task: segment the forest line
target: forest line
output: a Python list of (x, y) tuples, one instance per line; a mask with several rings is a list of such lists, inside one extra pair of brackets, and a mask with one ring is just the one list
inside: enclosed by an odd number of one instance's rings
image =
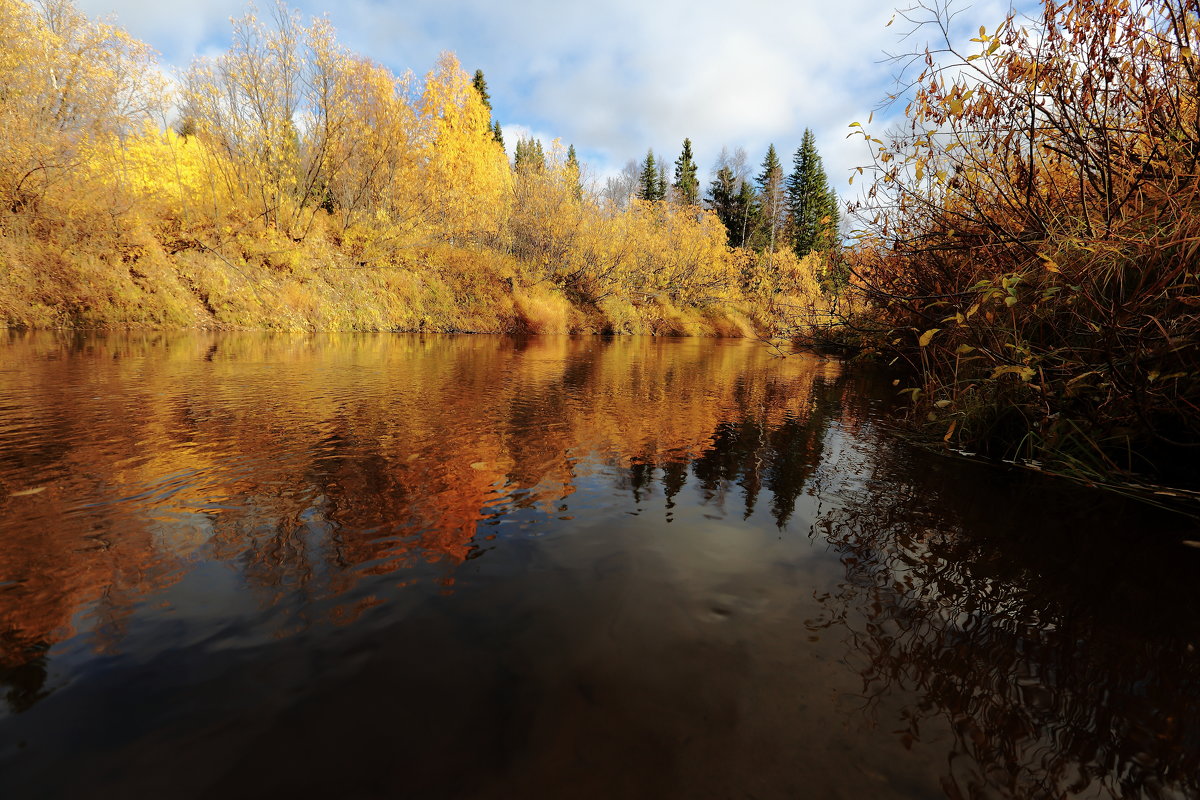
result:
[(739, 161), (728, 157), (703, 198), (688, 140), (670, 182), (649, 154), (646, 180), (622, 193), (610, 178), (603, 190), (584, 185), (574, 148), (532, 140), (516, 141), (511, 163), (481, 70), (469, 77), (451, 53), (423, 78), (393, 72), (345, 48), (326, 19), (309, 20), (280, 3), (265, 21), (251, 12), (234, 21), (230, 49), (217, 57), (197, 60), (177, 81), (165, 80), (149, 47), (109, 24), (89, 20), (66, 0), (35, 7), (18, 0), (1, 0), (0, 37), (6, 44), (0, 158), (5, 273), (0, 281), (0, 318), (10, 326), (126, 326), (525, 332), (610, 332), (743, 335), (781, 331), (820, 308), (839, 248), (836, 202), (808, 131), (788, 176), (772, 147), (757, 178)]

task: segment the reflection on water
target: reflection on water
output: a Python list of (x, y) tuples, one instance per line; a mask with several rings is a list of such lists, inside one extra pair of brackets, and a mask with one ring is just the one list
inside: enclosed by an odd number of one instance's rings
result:
[(1200, 601), (1195, 594), (1200, 552), (1178, 546), (1184, 524), (1118, 501), (912, 452), (879, 430), (875, 385), (833, 361), (801, 356), (779, 359), (750, 342), (692, 340), (450, 337), (86, 336), (11, 335), (0, 351), (0, 790), (6, 795), (247, 796), (286, 792), (345, 796), (1190, 797), (1200, 793)]

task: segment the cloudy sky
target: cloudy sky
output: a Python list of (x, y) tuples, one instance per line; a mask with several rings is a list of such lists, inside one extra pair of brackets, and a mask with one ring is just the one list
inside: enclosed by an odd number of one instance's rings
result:
[[(442, 50), (456, 53), (467, 71), (484, 69), (495, 112), (511, 145), (520, 131), (573, 144), (596, 176), (614, 173), (629, 159), (641, 159), (649, 147), (673, 162), (685, 137), (690, 137), (702, 172), (707, 176), (722, 146), (745, 148), (753, 165), (760, 163), (769, 143), (775, 143), (787, 167), (805, 127), (813, 128), (832, 183), (844, 192), (851, 169), (865, 160), (861, 139), (846, 140), (847, 125), (865, 118), (891, 90), (894, 67), (883, 60), (883, 52), (910, 49), (912, 41), (900, 42), (903, 23), (886, 26), (900, 0), (743, 0), (738, 3), (703, 0), (525, 0), (517, 4), (492, 0), (292, 0), (305, 15), (328, 14), (346, 45), (394, 70), (426, 73)], [(158, 0), (76, 0), (88, 15), (109, 17), (160, 52), (165, 63), (185, 67), (196, 54), (220, 52), (228, 44), (229, 18), (245, 11), (245, 0), (168, 3)], [(1006, 14), (1011, 0), (978, 0), (959, 17), (955, 27), (967, 38), (982, 24), (992, 29)]]

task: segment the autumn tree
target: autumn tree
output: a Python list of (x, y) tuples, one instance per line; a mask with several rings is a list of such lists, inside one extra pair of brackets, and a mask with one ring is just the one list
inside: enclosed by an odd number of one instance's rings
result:
[(17, 0), (0, 0), (0, 194), (6, 207), (14, 210), (33, 209), (59, 184), (80, 177), (84, 159), (98, 146), (114, 156), (107, 167), (119, 169), (119, 138), (136, 131), (161, 113), (160, 104), (170, 97), (156, 71), (150, 49), (114, 26), (90, 21), (67, 0), (49, 0), (36, 7)]
[(439, 238), (491, 239), (499, 235), (513, 179), (503, 152), (494, 139), (489, 126), (489, 115), (480, 95), (454, 55), (446, 53), (439, 58), (436, 68), (427, 75), (420, 105), (421, 114), (428, 127), (429, 154), (425, 160), (421, 183)]

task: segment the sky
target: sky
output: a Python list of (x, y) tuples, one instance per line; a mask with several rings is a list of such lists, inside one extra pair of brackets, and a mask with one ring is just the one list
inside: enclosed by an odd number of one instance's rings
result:
[[(427, 73), (443, 50), (455, 53), (468, 73), (481, 68), (510, 151), (520, 133), (574, 145), (596, 180), (615, 173), (630, 159), (642, 160), (649, 148), (672, 163), (689, 137), (702, 175), (709, 177), (722, 146), (745, 148), (752, 167), (761, 163), (769, 144), (774, 143), (787, 170), (806, 126), (813, 130), (833, 187), (847, 197), (850, 172), (869, 158), (861, 137), (847, 138), (849, 124), (866, 119), (894, 89), (895, 65), (886, 61), (885, 52), (910, 51), (917, 40), (899, 38), (907, 29), (902, 21), (887, 27), (899, 0), (743, 0), (737, 3), (702, 0), (526, 0), (514, 4), (483, 0), (295, 0), (289, 4), (307, 16), (328, 15), (344, 45), (398, 72)], [(89, 16), (108, 18), (157, 49), (165, 65), (185, 68), (196, 54), (217, 54), (227, 47), (231, 16), (240, 16), (248, 8), (244, 0), (165, 3), (160, 0), (76, 0)], [(991, 29), (1004, 19), (1012, 0), (965, 2), (955, 30), (967, 39), (983, 24)], [(877, 110), (872, 128), (881, 132), (903, 109)]]

